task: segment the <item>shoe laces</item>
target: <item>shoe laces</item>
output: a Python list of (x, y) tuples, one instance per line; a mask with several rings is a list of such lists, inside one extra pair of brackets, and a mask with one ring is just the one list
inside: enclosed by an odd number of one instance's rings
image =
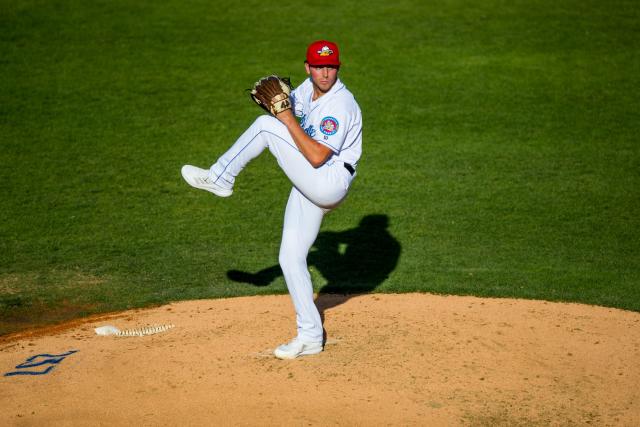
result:
[(209, 175), (205, 175), (207, 176), (202, 176), (198, 177), (202, 183), (203, 182), (209, 184), (214, 184), (214, 183), (213, 179), (212, 181)]

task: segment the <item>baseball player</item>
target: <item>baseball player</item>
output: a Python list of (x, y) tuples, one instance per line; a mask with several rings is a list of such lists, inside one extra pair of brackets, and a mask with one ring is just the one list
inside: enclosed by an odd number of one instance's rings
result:
[(182, 176), (190, 186), (211, 192), (220, 197), (231, 196), (236, 177), (249, 162), (268, 148), (293, 185), (286, 207), (279, 261), (296, 312), (297, 336), (291, 341), (278, 347), (273, 353), (280, 359), (291, 359), (304, 355), (317, 354), (323, 350), (323, 328), (321, 318), (315, 305), (312, 283), (307, 267), (307, 255), (318, 234), (323, 217), (344, 199), (355, 176), (362, 145), (362, 122), (360, 109), (352, 94), (338, 78), (340, 63), (338, 46), (333, 42), (322, 40), (309, 44), (306, 55), (305, 67), (308, 78), (290, 94), (291, 107), (276, 114), (259, 116), (228, 150), (207, 170), (188, 165), (182, 167)]

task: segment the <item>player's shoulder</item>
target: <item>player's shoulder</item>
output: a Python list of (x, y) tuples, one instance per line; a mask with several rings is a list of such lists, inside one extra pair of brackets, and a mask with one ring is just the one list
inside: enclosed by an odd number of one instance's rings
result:
[(345, 108), (349, 110), (355, 110), (359, 112), (360, 110), (359, 106), (353, 94), (343, 83), (339, 81), (340, 85), (337, 89), (333, 95), (334, 98), (337, 103), (342, 105)]
[(308, 93), (313, 90), (312, 81), (308, 78), (295, 88), (293, 92), (297, 94)]

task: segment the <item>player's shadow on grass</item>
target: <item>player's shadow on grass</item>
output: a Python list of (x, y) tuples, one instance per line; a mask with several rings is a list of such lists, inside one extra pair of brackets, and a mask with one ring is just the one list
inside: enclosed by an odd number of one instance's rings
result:
[[(358, 227), (340, 232), (325, 231), (319, 234), (308, 256), (308, 264), (310, 268), (316, 268), (328, 282), (319, 291), (316, 304), (324, 322), (324, 311), (346, 301), (351, 295), (371, 292), (384, 282), (396, 267), (401, 251), (401, 245), (388, 231), (389, 219), (387, 215), (373, 214), (362, 218)], [(276, 278), (283, 275), (278, 264), (254, 273), (231, 270), (227, 272), (228, 278), (234, 281), (247, 283), (257, 286), (267, 286)]]

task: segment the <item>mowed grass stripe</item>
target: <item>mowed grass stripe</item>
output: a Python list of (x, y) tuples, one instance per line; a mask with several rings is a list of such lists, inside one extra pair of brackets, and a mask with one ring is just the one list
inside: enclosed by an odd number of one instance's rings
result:
[(327, 216), (309, 263), (317, 290), (337, 292), (432, 292), (574, 301), (638, 310), (640, 180), (638, 143), (639, 12), (632, 1), (423, 2), (345, 2), (332, 8), (304, 4), (280, 5), (282, 19), (258, 26), (252, 24), (272, 6), (256, 1), (230, 7), (212, 2), (1, 2), (0, 31), (0, 187), (3, 194), (0, 225), (0, 333), (95, 312), (145, 306), (173, 300), (287, 292), (281, 275), (266, 273), (267, 287), (230, 280), (229, 272), (276, 272), (278, 245), (289, 184), (267, 152), (244, 171), (230, 200), (219, 200), (190, 189), (182, 182), (178, 171), (185, 162), (207, 167), (260, 113), (244, 92), (259, 76), (276, 72), (302, 82), (304, 50), (309, 41), (326, 36), (342, 46), (342, 79), (355, 94), (363, 110), (365, 151), (351, 195), (337, 211)]

